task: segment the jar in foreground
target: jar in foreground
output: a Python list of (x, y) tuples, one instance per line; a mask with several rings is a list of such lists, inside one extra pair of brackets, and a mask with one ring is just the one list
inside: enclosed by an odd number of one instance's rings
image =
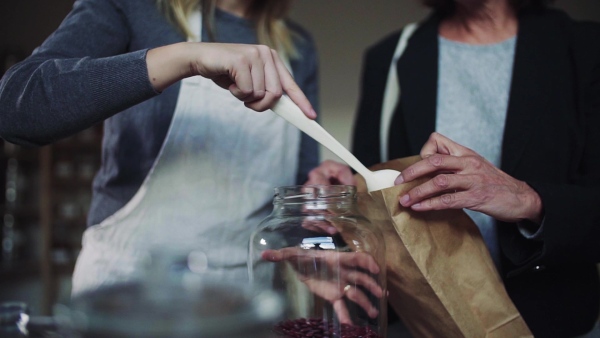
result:
[(261, 222), (251, 237), (249, 252), (250, 256), (249, 271), (251, 280), (255, 286), (271, 289), (283, 295), (287, 302), (285, 319), (275, 325), (273, 331), (280, 337), (385, 337), (387, 321), (387, 296), (385, 269), (385, 249), (383, 235), (358, 212), (355, 186), (291, 186), (275, 188), (274, 207), (273, 212)]
[(179, 249), (157, 249), (148, 254), (147, 273), (137, 281), (119, 283), (82, 293), (71, 299), (68, 305), (57, 307), (57, 316), (66, 334), (64, 338), (255, 338), (276, 338), (271, 328), (281, 320), (285, 307), (285, 302), (282, 296), (271, 290), (256, 289), (238, 281), (216, 282), (215, 276), (208, 269), (206, 255), (202, 250), (183, 247)]

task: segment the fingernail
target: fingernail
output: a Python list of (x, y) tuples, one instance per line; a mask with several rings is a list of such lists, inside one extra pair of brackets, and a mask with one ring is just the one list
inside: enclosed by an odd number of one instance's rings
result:
[(399, 175), (396, 179), (394, 183), (396, 185), (398, 185), (404, 183), (404, 180), (402, 175)]
[(403, 196), (400, 199), (400, 204), (405, 205), (410, 201), (410, 198), (408, 194)]
[(312, 118), (316, 118), (317, 116), (317, 114), (315, 110), (313, 109), (311, 109), (311, 112), (310, 112), (312, 116)]
[(378, 314), (379, 312), (376, 308), (372, 307), (370, 311), (370, 316), (371, 318), (375, 318)]
[(411, 208), (416, 209), (420, 209), (421, 207), (421, 203), (417, 203), (413, 205), (412, 204)]

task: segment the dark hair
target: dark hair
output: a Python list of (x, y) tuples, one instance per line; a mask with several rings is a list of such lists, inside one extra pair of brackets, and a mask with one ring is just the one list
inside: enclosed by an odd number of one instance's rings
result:
[[(549, 4), (555, 0), (509, 0), (513, 7), (518, 11), (525, 9), (530, 9), (541, 8), (545, 7)], [(453, 11), (456, 5), (456, 0), (423, 0), (423, 2), (426, 6), (430, 7), (439, 12), (446, 13), (454, 12)]]

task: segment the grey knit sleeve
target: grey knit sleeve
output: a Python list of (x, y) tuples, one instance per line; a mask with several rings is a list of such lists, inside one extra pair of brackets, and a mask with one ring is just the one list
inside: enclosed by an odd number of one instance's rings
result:
[(147, 49), (128, 52), (130, 38), (127, 19), (116, 3), (111, 0), (79, 0), (57, 30), (28, 58), (9, 69), (0, 82), (0, 137), (14, 143), (28, 145), (43, 145), (78, 132), (123, 110), (158, 94), (153, 88), (148, 78), (146, 62)]

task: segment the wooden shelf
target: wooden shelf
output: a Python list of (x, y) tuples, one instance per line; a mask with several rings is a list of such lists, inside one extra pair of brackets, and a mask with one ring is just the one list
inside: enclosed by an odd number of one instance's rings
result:
[(40, 265), (39, 261), (35, 260), (19, 260), (11, 262), (3, 262), (0, 266), (0, 279), (5, 280), (24, 277), (25, 276), (35, 276), (40, 275)]
[(10, 212), (12, 214), (17, 218), (21, 220), (25, 220), (29, 222), (38, 220), (38, 213), (39, 207), (38, 205), (24, 206), (11, 206), (4, 204), (0, 204), (0, 211), (4, 213)]
[(18, 160), (32, 163), (36, 163), (39, 159), (38, 155), (40, 150), (37, 148), (27, 148), (18, 146), (4, 141), (2, 147), (3, 153), (5, 158), (14, 158)]
[(42, 236), (42, 252), (41, 273), (44, 284), (45, 299), (42, 305), (44, 312), (49, 312), (57, 297), (59, 277), (69, 275), (73, 272), (76, 258), (81, 248), (81, 237), (86, 225), (87, 212), (91, 198), (92, 179), (99, 167), (101, 154), (101, 124), (79, 134), (46, 147), (42, 148), (39, 156), (40, 170), (40, 220)]
[[(39, 148), (23, 148), (0, 140), (0, 194), (0, 212), (4, 214), (9, 213), (13, 216), (10, 227), (16, 229), (15, 242), (25, 243), (26, 247), (22, 247), (11, 256), (11, 260), (0, 260), (0, 281), (30, 276), (40, 276), (43, 283), (43, 297), (40, 309), (43, 315), (49, 315), (58, 296), (59, 283), (62, 277), (72, 274), (77, 256), (81, 248), (81, 238), (86, 226), (87, 213), (91, 199), (92, 180), (100, 165), (102, 125), (97, 126), (51, 145)], [(13, 203), (6, 202), (4, 197), (8, 185), (16, 183), (19, 190)], [(28, 237), (26, 243), (17, 236), (36, 236), (35, 240)], [(11, 169), (14, 175), (9, 183), (7, 176)], [(4, 218), (0, 216), (0, 226), (5, 228)], [(41, 248), (31, 247), (39, 244)]]

